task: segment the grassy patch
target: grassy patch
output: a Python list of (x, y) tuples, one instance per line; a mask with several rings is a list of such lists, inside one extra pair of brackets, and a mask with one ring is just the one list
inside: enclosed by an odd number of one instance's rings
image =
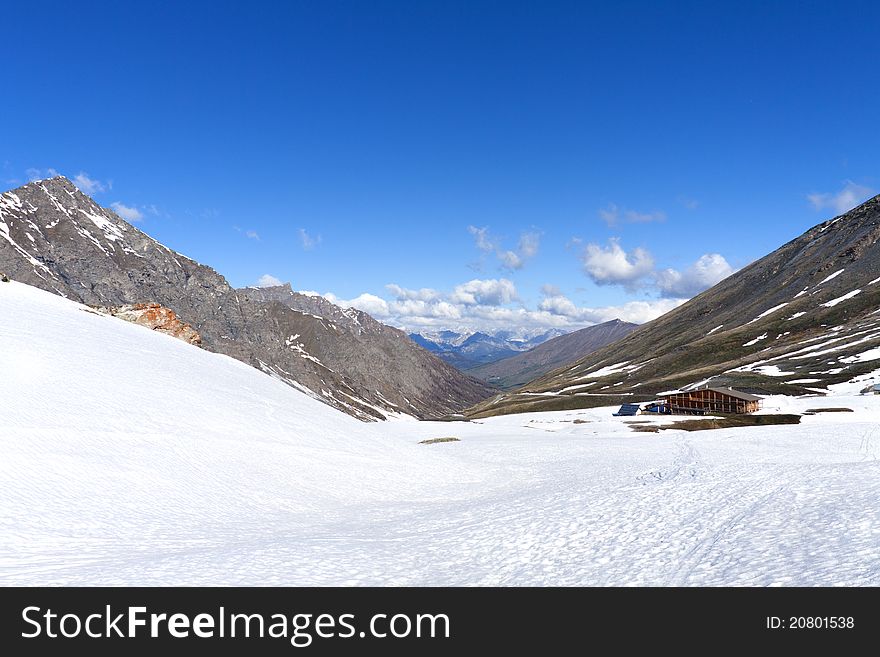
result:
[(442, 437), (420, 441), (418, 444), (430, 445), (433, 444), (455, 442), (460, 442), (460, 439), (455, 437)]
[(636, 432), (659, 433), (661, 427), (659, 425), (645, 424), (641, 424), (637, 425), (631, 425), (632, 430)]
[(688, 431), (696, 431), (753, 426), (761, 426), (791, 424), (800, 424), (801, 415), (794, 414), (777, 414), (775, 415), (731, 415), (693, 420), (684, 420), (665, 425), (636, 425), (632, 426), (633, 431), (658, 433), (660, 429), (676, 429)]
[(823, 408), (807, 409), (804, 414), (830, 413), (839, 412), (853, 412), (853, 409), (848, 408), (844, 407), (831, 407), (827, 408)]

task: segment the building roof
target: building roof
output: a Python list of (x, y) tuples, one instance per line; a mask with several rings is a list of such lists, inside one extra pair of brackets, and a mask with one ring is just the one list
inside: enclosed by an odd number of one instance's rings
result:
[(674, 393), (670, 393), (660, 396), (665, 397), (675, 394), (685, 394), (691, 392), (695, 392), (703, 390), (709, 390), (714, 392), (746, 401), (759, 401), (761, 397), (738, 391), (730, 388), (716, 387), (706, 387), (689, 391), (685, 391)]

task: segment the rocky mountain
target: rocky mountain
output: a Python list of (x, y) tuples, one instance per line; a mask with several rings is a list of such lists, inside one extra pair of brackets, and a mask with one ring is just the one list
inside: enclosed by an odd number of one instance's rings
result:
[(639, 326), (617, 319), (568, 333), (548, 340), (524, 352), (481, 366), (469, 370), (469, 374), (504, 390), (509, 390), (523, 385), (563, 365), (568, 364), (624, 337)]
[(262, 292), (234, 290), (219, 273), (165, 247), (86, 196), (63, 176), (28, 184), (0, 196), (0, 270), (14, 279), (93, 306), (116, 307), (128, 304), (157, 304), (172, 311), (199, 334), (204, 348), (239, 359), (339, 409), (364, 420), (381, 419), (392, 413), (404, 413), (421, 418), (441, 417), (459, 411), (491, 394), (485, 385), (467, 377), (407, 339), (404, 334), (355, 312), (345, 311), (324, 300), (312, 300), (308, 310), (297, 309)]
[[(461, 400), (469, 398), (484, 399), (493, 392), (479, 381), (463, 375), (455, 368), (414, 343), (403, 331), (380, 323), (365, 312), (352, 308), (343, 309), (322, 297), (294, 292), (289, 283), (281, 286), (239, 289), (239, 297), (266, 304), (279, 303), (292, 310), (314, 319), (319, 319), (334, 333), (329, 340), (305, 332), (291, 338), (294, 343), (291, 348), (307, 348), (307, 353), (334, 370), (344, 372), (361, 391), (379, 387), (377, 394), (395, 409), (422, 417), (434, 417), (462, 410)], [(431, 399), (441, 412), (433, 415), (414, 413), (415, 400)]]
[(625, 338), (534, 381), (515, 393), (498, 396), (468, 411), (475, 417), (532, 410), (586, 407), (652, 399), (659, 392), (710, 385), (729, 386), (751, 393), (813, 394), (880, 368), (880, 195), (842, 215), (818, 225), (667, 314), (636, 329)]
[(462, 371), (470, 371), (483, 365), (504, 359), (528, 350), (553, 338), (566, 333), (560, 329), (550, 329), (525, 333), (506, 330), (500, 330), (493, 333), (483, 332), (463, 333), (447, 330), (431, 333), (413, 333), (409, 336), (418, 344)]

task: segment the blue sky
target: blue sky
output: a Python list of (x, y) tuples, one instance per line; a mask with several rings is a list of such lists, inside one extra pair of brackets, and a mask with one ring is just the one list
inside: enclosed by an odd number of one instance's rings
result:
[(0, 40), (4, 99), (0, 106), (0, 172), (6, 189), (57, 170), (163, 243), (220, 271), (236, 286), (254, 284), (268, 276), (360, 306), (387, 322), (412, 328), (575, 327), (618, 316), (637, 322), (649, 319), (880, 189), (878, 3), (528, 2), (280, 2), (16, 3), (4, 8), (4, 39)]

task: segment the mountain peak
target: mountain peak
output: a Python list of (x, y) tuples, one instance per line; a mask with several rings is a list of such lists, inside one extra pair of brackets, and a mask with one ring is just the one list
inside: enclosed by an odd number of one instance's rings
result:
[(290, 282), (286, 282), (278, 285), (262, 285), (248, 286), (246, 289), (262, 290), (268, 292), (293, 294), (292, 286)]
[(21, 186), (10, 191), (15, 192), (33, 185), (42, 185), (48, 183), (62, 187), (72, 192), (75, 191), (84, 194), (70, 179), (63, 175), (58, 175), (29, 181)]

